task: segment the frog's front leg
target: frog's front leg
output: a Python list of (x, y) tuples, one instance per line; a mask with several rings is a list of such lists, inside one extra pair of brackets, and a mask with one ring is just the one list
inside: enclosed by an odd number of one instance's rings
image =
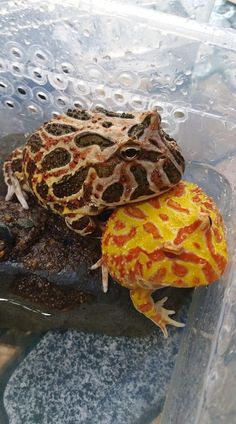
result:
[(3, 169), (4, 179), (8, 189), (6, 196), (6, 201), (10, 201), (14, 194), (15, 194), (18, 200), (24, 209), (28, 209), (28, 204), (26, 198), (27, 196), (25, 191), (30, 191), (28, 186), (26, 186), (25, 181), (22, 164), (23, 162), (23, 150), (18, 148), (13, 151), (8, 159), (3, 163)]
[(169, 337), (168, 336), (166, 325), (172, 325), (178, 327), (182, 327), (185, 325), (170, 318), (169, 316), (175, 313), (175, 311), (165, 309), (163, 306), (167, 299), (166, 297), (159, 301), (155, 303), (151, 295), (154, 290), (150, 290), (145, 288), (138, 288), (130, 290), (130, 296), (134, 306), (138, 311), (142, 313), (148, 318), (154, 322), (158, 326), (159, 326), (163, 333), (165, 338)]
[(86, 216), (81, 215), (77, 215), (74, 217), (67, 217), (66, 216), (65, 221), (68, 227), (82, 236), (85, 236), (90, 234), (93, 233), (97, 226), (95, 219), (93, 216), (85, 215)]

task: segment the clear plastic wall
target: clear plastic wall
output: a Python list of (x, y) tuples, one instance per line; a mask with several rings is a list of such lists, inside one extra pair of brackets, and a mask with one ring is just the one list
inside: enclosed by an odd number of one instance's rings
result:
[(231, 260), (228, 270), (222, 281), (208, 288), (196, 290), (190, 310), (188, 323), (185, 331), (162, 418), (162, 424), (176, 424), (235, 422), (234, 380), (236, 372), (235, 309), (234, 303), (236, 299), (234, 259), (235, 233), (236, 125), (235, 101), (236, 97), (236, 34), (233, 30), (212, 26), (207, 23), (214, 2), (191, 2), (183, 1), (175, 3), (176, 13), (172, 10), (173, 2), (159, 2), (158, 12), (152, 2), (144, 1), (125, 2), (85, 0), (63, 2), (55, 0), (45, 1), (1, 1), (0, 14), (0, 137), (14, 133), (30, 132), (53, 115), (75, 106), (90, 108), (98, 105), (115, 110), (142, 110), (155, 107), (160, 111), (165, 129), (180, 142), (186, 159), (192, 164), (192, 180), (201, 182), (205, 190), (214, 196), (226, 219)]

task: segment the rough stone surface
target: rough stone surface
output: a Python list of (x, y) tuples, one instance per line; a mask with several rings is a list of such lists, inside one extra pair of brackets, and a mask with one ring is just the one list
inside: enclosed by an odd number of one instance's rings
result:
[(77, 423), (90, 424), (149, 424), (161, 411), (173, 367), (181, 336), (182, 330), (171, 329), (169, 338), (166, 342), (157, 329), (152, 335), (141, 338), (115, 338), (107, 336), (88, 335), (74, 331), (58, 332), (49, 332), (30, 353), (15, 371), (7, 385), (4, 397), (4, 405), (11, 424), (73, 424)]

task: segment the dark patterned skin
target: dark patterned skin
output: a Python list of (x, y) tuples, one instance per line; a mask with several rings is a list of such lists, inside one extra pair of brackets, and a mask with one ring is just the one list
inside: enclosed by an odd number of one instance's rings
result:
[(68, 226), (82, 235), (87, 235), (95, 229), (95, 222), (93, 217), (99, 214), (105, 209), (139, 201), (159, 194), (168, 190), (179, 182), (184, 172), (184, 160), (177, 143), (164, 132), (161, 127), (161, 119), (158, 113), (154, 111), (148, 111), (140, 113), (118, 113), (99, 108), (95, 110), (70, 110), (66, 113), (55, 118), (46, 123), (29, 137), (25, 146), (21, 149), (16, 149), (5, 163), (3, 169), (8, 191), (6, 198), (8, 201), (15, 193), (24, 208), (28, 208), (25, 192), (30, 191), (38, 200), (41, 205), (64, 217)]

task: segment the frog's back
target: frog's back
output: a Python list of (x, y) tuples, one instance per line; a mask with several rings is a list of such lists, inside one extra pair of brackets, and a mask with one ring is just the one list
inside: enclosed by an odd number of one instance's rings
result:
[(27, 183), (42, 205), (48, 207), (54, 211), (63, 215), (72, 214), (79, 211), (82, 213), (97, 214), (99, 208), (94, 205), (92, 211), (88, 185), (84, 183), (86, 179), (90, 182), (97, 179), (93, 168), (97, 165), (97, 169), (108, 160), (131, 135), (132, 131), (136, 133), (145, 130), (149, 124), (148, 120), (145, 125), (139, 125), (145, 119), (146, 113), (121, 113), (109, 112), (103, 109), (98, 109), (94, 111), (76, 110), (68, 110), (66, 114), (60, 115), (47, 122), (28, 138), (23, 155), (24, 172)]

